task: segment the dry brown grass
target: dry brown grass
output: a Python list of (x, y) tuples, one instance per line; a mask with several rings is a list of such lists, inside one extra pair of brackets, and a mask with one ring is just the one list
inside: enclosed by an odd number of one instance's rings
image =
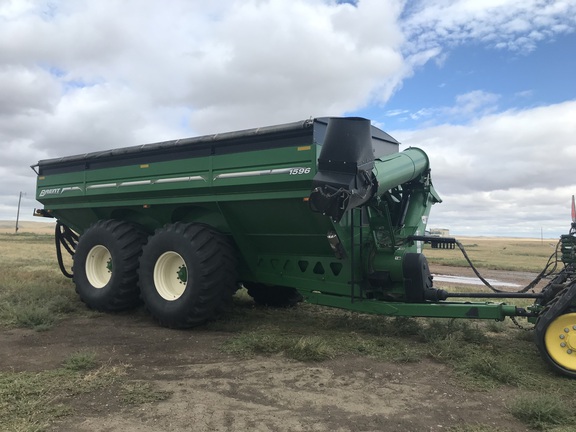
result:
[[(556, 251), (557, 240), (551, 239), (542, 240), (517, 238), (459, 238), (474, 265), (479, 268), (485, 268), (499, 270), (541, 272), (551, 255)], [(459, 250), (433, 249), (427, 246), (424, 252), (430, 262), (443, 265), (468, 267), (467, 262)]]
[[(33, 234), (53, 234), (55, 227), (55, 221), (46, 221), (41, 219), (38, 221), (19, 221), (18, 226), (18, 234), (22, 234), (26, 233)], [(0, 234), (15, 234), (15, 221), (0, 221)]]
[[(26, 327), (38, 329), (44, 329), (48, 328), (69, 312), (79, 309), (80, 303), (76, 297), (70, 280), (61, 275), (57, 262), (53, 237), (52, 235), (23, 233), (15, 234), (0, 234), (0, 327)], [(69, 268), (72, 260), (66, 253), (65, 262)]]

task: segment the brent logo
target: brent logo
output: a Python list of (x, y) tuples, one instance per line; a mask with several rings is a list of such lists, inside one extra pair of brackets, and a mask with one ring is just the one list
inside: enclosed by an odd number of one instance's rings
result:
[(45, 189), (41, 190), (39, 196), (42, 197), (46, 196), (47, 195), (52, 195), (59, 194), (61, 190), (61, 188), (53, 188), (51, 189)]

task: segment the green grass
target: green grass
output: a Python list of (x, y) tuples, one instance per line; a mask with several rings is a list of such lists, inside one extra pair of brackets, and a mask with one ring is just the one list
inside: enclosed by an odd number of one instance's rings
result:
[(5, 430), (31, 431), (42, 430), (53, 420), (70, 414), (70, 409), (60, 401), (64, 395), (78, 388), (75, 384), (79, 380), (74, 376), (69, 375), (64, 370), (39, 373), (10, 373), (0, 372), (0, 416)]
[[(60, 273), (56, 259), (53, 237), (48, 235), (38, 235), (22, 233), (17, 235), (0, 234), (0, 286), (0, 327), (15, 327), (28, 328), (40, 331), (47, 330), (60, 320), (73, 314), (86, 315), (91, 314), (81, 303), (75, 293), (72, 282)], [(69, 267), (71, 261), (68, 256), (66, 262)]]
[(74, 314), (86, 315), (90, 313), (81, 303), (75, 294), (72, 284), (67, 280), (58, 280), (47, 277), (41, 284), (32, 277), (27, 281), (23, 281), (0, 293), (0, 326), (29, 328), (41, 331), (51, 328), (56, 322), (67, 316)]
[(165, 400), (170, 396), (169, 392), (159, 390), (152, 384), (148, 382), (138, 381), (133, 381), (122, 384), (120, 391), (120, 398), (122, 402), (128, 405), (138, 405), (146, 403), (158, 402)]
[(19, 430), (23, 431), (42, 430), (52, 421), (72, 413), (72, 409), (66, 401), (77, 396), (112, 384), (117, 376), (122, 372), (118, 368), (102, 367), (91, 372), (81, 371), (76, 371), (64, 368), (39, 372), (22, 372), (16, 373), (0, 372), (0, 417), (3, 423), (4, 430)]
[(552, 394), (529, 393), (517, 397), (510, 405), (509, 410), (515, 417), (531, 426), (540, 430), (550, 430), (553, 426), (555, 431), (557, 427), (569, 426), (573, 429), (565, 429), (567, 430), (574, 430), (574, 407), (570, 400), (565, 399), (564, 395)]
[(134, 405), (163, 400), (169, 397), (169, 393), (158, 390), (154, 384), (128, 380), (125, 365), (99, 364), (94, 353), (80, 352), (72, 355), (63, 361), (62, 367), (38, 372), (0, 372), (0, 408), (1, 430), (28, 432), (45, 430), (57, 420), (74, 414), (74, 401), (82, 395), (105, 390), (119, 395), (119, 400), (125, 405)]
[(259, 330), (243, 333), (227, 341), (223, 347), (223, 351), (246, 357), (259, 354), (263, 355), (282, 354), (289, 358), (297, 360), (310, 362), (327, 360), (335, 355), (334, 347), (328, 342), (316, 336), (281, 335), (277, 329), (267, 329), (265, 330)]
[(72, 371), (81, 371), (93, 369), (97, 366), (96, 355), (94, 352), (77, 352), (66, 359), (63, 363), (64, 369)]

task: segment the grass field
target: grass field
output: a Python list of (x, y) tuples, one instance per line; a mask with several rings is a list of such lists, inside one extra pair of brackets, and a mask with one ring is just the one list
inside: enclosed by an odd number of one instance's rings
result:
[[(448, 366), (459, 377), (461, 386), (476, 391), (510, 388), (510, 399), (506, 409), (529, 427), (537, 430), (574, 431), (576, 381), (560, 377), (547, 370), (531, 340), (531, 332), (518, 330), (509, 322), (480, 322), (457, 320), (396, 319), (352, 313), (304, 304), (292, 309), (276, 310), (255, 307), (243, 289), (235, 296), (235, 306), (220, 319), (205, 326), (205, 331), (226, 332), (232, 335), (219, 347), (222, 351), (241, 358), (278, 355), (305, 362), (318, 362), (346, 355), (362, 356), (384, 362), (417, 364), (425, 360)], [(111, 386), (119, 387), (119, 400), (126, 405), (158, 401), (170, 396), (151, 385), (130, 380), (122, 365), (102, 363), (90, 352), (78, 352), (68, 358), (59, 368), (30, 373), (0, 369), (0, 430), (39, 431), (55, 420), (70, 415), (70, 409), (61, 401), (67, 396), (100, 391)], [(52, 235), (22, 234), (0, 234), (0, 328), (6, 331), (17, 327), (49, 332), (55, 324), (66, 325), (66, 320), (100, 315), (85, 308), (76, 297), (72, 282), (61, 275), (56, 262)], [(539, 272), (554, 249), (554, 242), (492, 239), (465, 239), (463, 243), (479, 267)], [(425, 250), (431, 262), (449, 265), (462, 265), (458, 251)]]
[[(475, 265), (479, 268), (485, 268), (497, 270), (540, 272), (546, 264), (550, 256), (556, 252), (557, 240), (551, 239), (538, 240), (534, 239), (504, 238), (458, 238), (462, 244)], [(443, 265), (468, 267), (468, 264), (459, 250), (433, 249), (428, 247), (424, 252), (431, 263)]]

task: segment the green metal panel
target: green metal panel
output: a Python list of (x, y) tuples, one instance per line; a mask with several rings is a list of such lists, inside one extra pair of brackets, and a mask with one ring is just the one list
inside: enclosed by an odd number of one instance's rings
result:
[(390, 316), (449, 318), (480, 319), (502, 320), (507, 316), (517, 316), (516, 307), (503, 303), (455, 302), (429, 303), (421, 304), (394, 302), (386, 302), (357, 299), (351, 302), (350, 298), (326, 295), (319, 293), (312, 293), (307, 295), (306, 302), (350, 310), (361, 312)]
[(214, 156), (128, 166), (79, 171), (63, 174), (57, 174), (38, 177), (37, 188), (37, 199), (50, 209), (65, 208), (67, 203), (72, 207), (88, 203), (95, 207), (110, 205), (117, 206), (119, 201), (123, 203), (158, 204), (184, 202), (206, 202), (222, 200), (224, 196), (241, 193), (248, 194), (257, 193), (293, 191), (300, 188), (309, 191), (309, 182), (315, 171), (315, 146), (307, 146), (248, 152), (232, 155)]

